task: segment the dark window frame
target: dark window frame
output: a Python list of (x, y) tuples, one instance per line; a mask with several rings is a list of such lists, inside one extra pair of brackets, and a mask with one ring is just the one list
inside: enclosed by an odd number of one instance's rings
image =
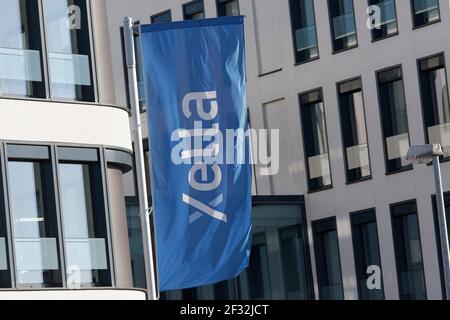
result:
[[(399, 257), (396, 240), (398, 238), (396, 232), (395, 222), (395, 218), (401, 218), (399, 217), (415, 214), (417, 220), (419, 237), (421, 249), (423, 279), (424, 283), (424, 294), (427, 299), (426, 275), (423, 260), (423, 249), (421, 232), (419, 216), (417, 204), (417, 199), (412, 199), (396, 203), (389, 204), (389, 211), (391, 219), (391, 225), (393, 241), (394, 249), (395, 260), (396, 270), (397, 283), (399, 290), (400, 300), (402, 300), (401, 293), (401, 280), (399, 276), (400, 274), (400, 263), (404, 262), (403, 257)], [(407, 205), (415, 205), (416, 211), (415, 213), (396, 213), (392, 210), (397, 207), (405, 206)]]
[[(418, 58), (416, 61), (417, 65), (418, 81), (420, 98), (420, 102), (422, 119), (423, 130), (424, 130), (425, 143), (429, 144), (429, 140), (428, 129), (425, 123), (425, 110), (423, 93), (423, 89), (421, 75), (422, 71), (420, 66), (421, 62), (431, 59), (436, 58), (442, 58), (443, 62), (443, 68), (445, 72), (447, 85), (448, 87), (450, 84), (448, 81), (448, 74), (447, 65), (445, 57), (445, 52), (438, 52), (440, 53), (433, 54), (422, 58)], [(450, 156), (444, 156), (440, 158), (442, 162), (450, 161)], [(448, 101), (450, 102), (450, 90), (447, 86), (447, 92)], [(431, 68), (426, 71), (432, 71), (440, 68)]]
[[(327, 190), (333, 189), (333, 176), (331, 164), (331, 161), (329, 145), (328, 132), (327, 128), (328, 128), (326, 116), (326, 111), (324, 98), (323, 93), (323, 89), (324, 88), (320, 87), (315, 89), (309, 90), (298, 94), (299, 107), (300, 115), (301, 131), (303, 144), (303, 150), (304, 158), (306, 169), (306, 175), (307, 179), (308, 193), (310, 194)], [(311, 189), (310, 184), (310, 176), (308, 160), (307, 153), (305, 149), (305, 129), (303, 125), (303, 120), (302, 111), (303, 105), (301, 101), (301, 97), (305, 95), (311, 94), (316, 92), (321, 95), (320, 101), (323, 103), (324, 117), (325, 135), (327, 139), (327, 145), (329, 161), (330, 171), (330, 178), (331, 182), (330, 185), (325, 186), (315, 189)]]
[[(340, 130), (343, 156), (345, 169), (346, 183), (348, 185), (350, 185), (366, 181), (372, 180), (373, 178), (372, 163), (370, 155), (370, 149), (369, 136), (367, 126), (366, 106), (365, 99), (364, 88), (364, 84), (361, 76), (358, 76), (343, 80), (336, 83), (336, 89), (338, 105), (338, 109), (340, 126)], [(347, 160), (344, 140), (343, 129), (343, 121), (341, 113), (340, 98), (341, 94), (340, 86), (347, 83), (359, 80), (361, 83), (360, 88), (356, 89), (346, 92), (347, 93), (357, 92), (359, 90), (362, 94), (364, 118), (364, 123), (368, 148), (369, 165), (370, 175), (353, 181), (350, 181), (348, 174), (349, 172)]]
[[(381, 281), (382, 291), (383, 295), (383, 299), (385, 299), (385, 292), (383, 275), (382, 268), (382, 259), (380, 246), (379, 241), (379, 231), (377, 217), (376, 212), (376, 208), (371, 208), (363, 210), (350, 213), (351, 231), (353, 247), (353, 252), (357, 282), (357, 288), (360, 301), (362, 296), (362, 291), (358, 281), (361, 275), (361, 270), (364, 269), (360, 260), (358, 260), (356, 256), (357, 248), (362, 246), (355, 238), (355, 231), (358, 226), (370, 223), (375, 223), (376, 230), (377, 234), (378, 250), (378, 254), (380, 259)], [(364, 273), (366, 276), (368, 274)]]
[(439, 18), (433, 21), (417, 26), (415, 24), (415, 15), (414, 0), (410, 0), (409, 6), (410, 5), (411, 18), (412, 26), (412, 30), (417, 30), (434, 24), (439, 23), (443, 20), (442, 19), (440, 4), (439, 0), (437, 0)]
[[(96, 205), (102, 208), (104, 214), (105, 230), (106, 239), (105, 240), (107, 259), (107, 263), (108, 269), (105, 271), (101, 271), (109, 276), (109, 284), (99, 283), (81, 283), (81, 288), (108, 288), (115, 287), (115, 277), (114, 254), (112, 242), (111, 225), (111, 217), (109, 207), (109, 198), (107, 180), (106, 174), (107, 168), (105, 157), (105, 148), (73, 147), (59, 145), (54, 147), (55, 151), (54, 161), (55, 161), (58, 188), (57, 193), (58, 200), (60, 200), (62, 193), (59, 172), (59, 164), (85, 164), (89, 165), (90, 177), (93, 170), (97, 170), (98, 177), (101, 184), (101, 189), (96, 192), (103, 198), (103, 204), (99, 203)], [(61, 241), (64, 242), (64, 228), (63, 211), (61, 201), (59, 201), (60, 211), (60, 222), (62, 233)], [(61, 150), (63, 154), (66, 150), (67, 156), (60, 157)], [(96, 159), (92, 157), (94, 152), (98, 155)], [(77, 156), (76, 153), (77, 150), (81, 152)], [(91, 165), (97, 166), (97, 168), (92, 168)], [(65, 255), (62, 259), (66, 259)]]
[[(197, 14), (203, 12), (206, 17), (205, 12), (204, 0), (192, 0), (192, 1), (185, 3), (182, 6), (183, 20), (193, 20), (190, 18), (188, 19), (188, 17), (191, 17), (195, 14)], [(202, 6), (202, 10), (196, 10), (195, 12), (188, 14), (186, 11), (187, 8), (191, 6), (196, 5), (197, 3)]]
[(321, 301), (323, 298), (323, 294), (321, 288), (325, 283), (324, 275), (326, 274), (325, 267), (321, 262), (324, 258), (323, 257), (323, 252), (318, 250), (323, 249), (318, 247), (318, 243), (323, 240), (318, 238), (322, 234), (326, 232), (336, 232), (337, 244), (338, 248), (339, 264), (341, 284), (341, 293), (342, 299), (345, 299), (344, 292), (342, 269), (341, 256), (339, 246), (339, 235), (337, 225), (337, 221), (336, 216), (330, 217), (313, 221), (311, 223), (313, 238), (314, 252), (316, 268), (316, 273), (319, 298)]
[[(300, 210), (301, 218), (301, 231), (303, 235), (303, 243), (305, 251), (305, 255), (307, 260), (305, 264), (306, 264), (309, 294), (310, 299), (314, 301), (315, 295), (315, 291), (313, 277), (311, 254), (308, 229), (307, 216), (305, 205), (305, 196), (252, 196), (252, 209), (259, 206), (267, 206), (272, 205), (281, 206), (286, 205), (299, 206)], [(287, 227), (283, 229), (290, 228), (291, 227)]]
[[(395, 10), (395, 17), (396, 21), (397, 31), (391, 34), (388, 34), (384, 36), (374, 39), (373, 32), (373, 30), (371, 30), (371, 42), (373, 43), (384, 40), (389, 38), (394, 37), (400, 34), (400, 29), (398, 21), (397, 4), (396, 0), (394, 0)], [(371, 0), (367, 0), (369, 1)]]
[(170, 19), (172, 22), (172, 13), (171, 9), (169, 9), (164, 11), (163, 11), (150, 16), (150, 22), (151, 24), (158, 23), (162, 23), (160, 22), (155, 22), (154, 19), (165, 15), (168, 14), (170, 15)]
[(292, 37), (291, 35), (292, 40), (294, 59), (294, 66), (298, 66), (311, 62), (315, 61), (320, 59), (320, 51), (318, 38), (316, 18), (315, 8), (315, 4), (314, 0), (311, 0), (312, 2), (313, 15), (315, 20), (315, 33), (317, 41), (317, 53), (318, 53), (317, 57), (312, 58), (304, 61), (298, 61), (296, 40), (293, 19), (294, 21), (293, 16), (291, 8), (291, 2), (297, 0), (289, 0), (289, 5), (290, 23), (291, 31)]
[(356, 16), (355, 11), (354, 0), (351, 0), (352, 2), (354, 22), (355, 32), (355, 36), (356, 44), (342, 49), (336, 50), (335, 51), (334, 38), (334, 29), (332, 23), (333, 23), (331, 13), (331, 9), (329, 5), (329, 1), (337, 1), (335, 0), (327, 0), (327, 6), (330, 34), (332, 53), (333, 55), (353, 49), (357, 48), (359, 47), (359, 43), (358, 32), (356, 22)]
[(97, 62), (95, 40), (95, 36), (93, 30), (93, 26), (92, 7), (91, 0), (86, 0), (86, 11), (89, 36), (90, 50), (91, 52), (89, 61), (91, 69), (91, 74), (92, 86), (94, 93), (94, 101), (75, 100), (59, 98), (51, 98), (51, 84), (48, 57), (48, 44), (44, 18), (44, 7), (43, 0), (35, 0), (38, 1), (39, 13), (39, 18), (40, 22), (39, 25), (41, 40), (41, 65), (43, 76), (42, 80), (44, 85), (45, 97), (33, 97), (18, 95), (2, 95), (0, 92), (0, 98), (7, 99), (29, 101), (40, 101), (54, 103), (63, 103), (87, 105), (101, 105), (99, 94), (99, 84), (97, 68)]
[[(7, 240), (9, 265), (10, 269), (11, 284), (11, 288), (0, 288), (0, 292), (6, 289), (15, 291), (19, 290), (42, 291), (55, 290), (55, 288), (38, 285), (27, 286), (17, 285), (15, 268), (16, 262), (13, 244), (12, 226), (9, 193), (10, 193), (7, 166), (9, 160), (15, 161), (23, 159), (25, 161), (40, 161), (45, 160), (45, 156), (42, 152), (43, 148), (48, 148), (49, 152), (47, 161), (51, 162), (56, 213), (58, 229), (58, 240), (57, 244), (59, 252), (58, 261), (59, 262), (62, 276), (62, 285), (59, 289), (68, 289), (67, 284), (66, 263), (62, 225), (62, 218), (60, 198), (57, 149), (60, 148), (87, 150), (85, 149), (97, 150), (98, 154), (98, 164), (100, 165), (103, 197), (104, 198), (103, 205), (105, 209), (108, 239), (106, 239), (109, 269), (111, 276), (111, 284), (105, 287), (91, 286), (84, 285), (82, 289), (92, 289), (99, 288), (112, 289), (116, 288), (116, 280), (114, 260), (114, 249), (112, 245), (111, 228), (107, 176), (107, 169), (109, 162), (106, 155), (106, 151), (110, 149), (100, 145), (61, 144), (55, 143), (44, 144), (39, 142), (29, 142), (2, 140), (0, 142), (0, 165), (2, 173), (0, 181), (2, 185), (4, 192), (3, 196), (5, 200), (5, 212), (7, 220)], [(13, 158), (8, 156), (7, 148), (11, 146), (18, 148), (13, 152)], [(81, 154), (77, 159), (66, 161), (78, 163), (81, 159), (85, 159), (86, 155)]]
[[(62, 246), (62, 235), (59, 200), (57, 186), (57, 173), (55, 170), (53, 158), (53, 150), (51, 146), (47, 145), (27, 144), (5, 143), (3, 145), (5, 174), (5, 181), (6, 185), (3, 186), (7, 193), (8, 212), (6, 213), (9, 218), (10, 224), (10, 232), (9, 237), (12, 245), (10, 250), (12, 251), (12, 264), (15, 270), (11, 272), (15, 275), (13, 289), (42, 290), (60, 288), (66, 288), (66, 269), (64, 256), (64, 250)], [(8, 166), (9, 162), (24, 162), (44, 164), (47, 166), (48, 173), (50, 180), (53, 194), (48, 195), (53, 199), (46, 199), (51, 201), (52, 208), (48, 211), (53, 211), (54, 217), (57, 220), (53, 222), (57, 236), (57, 247), (58, 263), (59, 269), (50, 271), (60, 278), (58, 283), (44, 283), (40, 284), (36, 283), (18, 284), (16, 268), (17, 266), (17, 259), (14, 241), (13, 213), (11, 207), (12, 200), (10, 186), (11, 181)], [(11, 150), (12, 156), (8, 155)], [(43, 152), (45, 148), (47, 152)]]
[[(447, 299), (445, 284), (445, 278), (443, 264), (442, 250), (442, 246), (440, 236), (439, 219), (436, 200), (436, 196), (434, 193), (431, 197), (432, 204), (433, 218), (434, 225), (436, 238), (436, 246), (438, 259), (440, 280), (443, 300)], [(442, 195), (444, 196), (444, 209), (448, 203), (450, 207), (450, 192), (446, 192)], [(447, 221), (450, 219), (450, 212), (446, 211), (445, 213)], [(449, 227), (448, 223), (446, 227)]]
[(238, 6), (239, 14), (241, 14), (240, 5), (239, 0), (216, 0), (216, 11), (217, 17), (224, 17), (227, 15), (220, 15), (220, 5), (223, 4), (227, 4), (225, 3), (236, 1), (236, 2)]
[(409, 125), (409, 116), (407, 103), (406, 96), (404, 76), (402, 64), (398, 64), (393, 66), (388, 67), (375, 71), (375, 77), (377, 89), (378, 109), (380, 119), (381, 133), (381, 138), (382, 138), (384, 154), (383, 155), (385, 166), (385, 175), (388, 176), (396, 174), (413, 170), (413, 164), (408, 165), (396, 170), (389, 172), (388, 168), (388, 164), (387, 147), (385, 133), (385, 125), (383, 119), (383, 113), (381, 107), (381, 96), (380, 92), (381, 84), (379, 80), (379, 75), (382, 73), (399, 68), (401, 73), (402, 85), (402, 92), (405, 103), (405, 112), (407, 120), (408, 128), (408, 137), (410, 145), (411, 143), (411, 139)]

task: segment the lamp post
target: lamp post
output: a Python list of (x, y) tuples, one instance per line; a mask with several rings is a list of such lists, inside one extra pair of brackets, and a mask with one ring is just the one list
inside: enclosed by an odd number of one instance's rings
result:
[(439, 229), (441, 245), (443, 265), (444, 270), (445, 288), (446, 295), (448, 300), (450, 299), (450, 254), (445, 210), (443, 192), (440, 164), (440, 156), (444, 155), (441, 145), (438, 144), (428, 145), (411, 146), (407, 154), (406, 159), (408, 161), (415, 164), (426, 164), (433, 163), (434, 174), (436, 193), (436, 200), (438, 212), (439, 224)]

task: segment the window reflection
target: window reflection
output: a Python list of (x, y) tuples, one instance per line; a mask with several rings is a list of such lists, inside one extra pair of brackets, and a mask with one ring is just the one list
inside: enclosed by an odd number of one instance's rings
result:
[(237, 16), (240, 14), (239, 5), (239, 1), (237, 0), (217, 0), (217, 7), (218, 15), (219, 17), (224, 16)]
[(450, 150), (450, 107), (448, 89), (447, 77), (445, 69), (445, 64), (443, 55), (439, 55), (434, 57), (423, 59), (419, 61), (419, 69), (421, 89), (421, 94), (423, 113), (424, 123), (427, 133), (427, 139), (428, 143), (441, 144), (445, 152)]
[(0, 94), (5, 95), (21, 96), (39, 98), (45, 98), (46, 96), (42, 63), (42, 51), (41, 40), (40, 19), (38, 1), (32, 0), (2, 0), (2, 9), (0, 12)]
[(332, 182), (328, 150), (327, 131), (326, 131), (324, 107), (322, 99), (322, 92), (321, 90), (300, 96), (304, 147), (308, 171), (308, 185), (310, 191), (314, 191), (331, 186)]
[(91, 49), (87, 3), (86, 0), (44, 0), (44, 17), (47, 40), (47, 46), (48, 64), (50, 79), (50, 90), (52, 98), (95, 102), (95, 97), (92, 70)]
[(417, 213), (417, 206), (415, 202), (405, 203), (406, 204), (394, 205), (391, 209), (393, 218), (394, 244), (398, 274), (400, 297), (401, 300), (423, 300), (427, 298), (426, 294), (421, 242), (420, 238), (419, 223)]
[(111, 284), (111, 278), (109, 268), (106, 220), (102, 187), (100, 166), (91, 164), (59, 163), (59, 171), (64, 239), (67, 269), (80, 275), (80, 283), (90, 286), (107, 286)]
[(328, 5), (330, 16), (331, 21), (330, 21), (332, 33), (333, 45), (333, 51), (336, 52), (353, 47), (357, 45), (357, 37), (355, 21), (353, 4), (353, 0), (328, 0)]
[(198, 20), (203, 19), (205, 18), (204, 5), (203, 0), (197, 0), (199, 1), (194, 1), (190, 3), (184, 5), (183, 8), (184, 20)]
[(320, 299), (327, 300), (340, 300), (344, 299), (342, 278), (340, 260), (340, 256), (337, 231), (336, 226), (336, 218), (332, 219), (313, 223), (314, 240), (314, 244), (319, 291)]
[(6, 219), (6, 215), (3, 188), (1, 184), (2, 179), (2, 175), (0, 172), (0, 288), (11, 288), (11, 275), (9, 265), (9, 259), (8, 255), (9, 251), (7, 240), (8, 235), (7, 234)]
[(290, 0), (290, 9), (292, 25), (295, 41), (295, 55), (297, 63), (301, 63), (318, 57), (319, 55), (316, 31), (314, 8), (313, 0)]
[(36, 162), (30, 162), (8, 161), (8, 168), (10, 189), (11, 215), (13, 229), (13, 238), (16, 262), (16, 278), (19, 286), (30, 286), (39, 285), (45, 287), (61, 286), (62, 280), (59, 262), (58, 245), (58, 233), (51, 165), (50, 161)]
[(420, 27), (439, 20), (440, 18), (439, 8), (439, 4), (438, 0), (412, 0), (413, 14), (414, 27)]
[(375, 40), (381, 39), (387, 37), (391, 35), (397, 34), (398, 31), (396, 13), (396, 5), (395, 0), (369, 0), (369, 6), (375, 5), (379, 7), (381, 12), (381, 18), (380, 25), (372, 30), (372, 39)]
[(371, 172), (366, 127), (366, 123), (361, 79), (355, 80), (343, 83), (338, 86), (339, 94), (339, 104), (345, 160), (347, 172), (346, 174), (347, 182), (354, 182), (371, 176)]
[(378, 73), (380, 108), (385, 148), (385, 157), (387, 173), (393, 173), (410, 167), (408, 163), (404, 159), (410, 146), (409, 135), (407, 111), (404, 90), (402, 70), (401, 67), (397, 67), (384, 71)]

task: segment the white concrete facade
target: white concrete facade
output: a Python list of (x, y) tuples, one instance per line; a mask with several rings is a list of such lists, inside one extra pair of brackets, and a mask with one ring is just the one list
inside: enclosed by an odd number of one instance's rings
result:
[[(385, 295), (386, 299), (399, 299), (399, 294), (389, 205), (407, 200), (417, 199), (427, 296), (429, 300), (442, 298), (431, 198), (434, 193), (434, 184), (432, 167), (418, 166), (411, 171), (386, 175), (375, 71), (402, 64), (411, 144), (425, 144), (417, 66), (417, 59), (444, 52), (447, 63), (446, 68), (450, 74), (450, 1), (439, 0), (441, 21), (426, 27), (414, 30), (412, 24), (410, 1), (402, 0), (396, 1), (399, 35), (372, 43), (370, 31), (366, 28), (367, 14), (367, 1), (354, 1), (358, 47), (336, 54), (332, 54), (328, 9), (326, 0), (315, 0), (315, 15), (320, 59), (305, 64), (295, 65), (288, 0), (239, 0), (240, 12), (245, 15), (248, 89), (248, 103), (250, 110), (251, 123), (254, 128), (264, 128), (264, 111), (268, 128), (281, 129), (280, 173), (272, 178), (257, 176), (256, 195), (305, 195), (309, 234), (309, 238), (316, 297), (318, 293), (311, 227), (311, 222), (336, 215), (337, 221), (344, 293), (346, 299), (358, 299), (351, 231), (350, 213), (370, 208), (376, 208)], [(363, 89), (372, 174), (372, 179), (354, 184), (346, 184), (345, 171), (336, 88), (337, 82), (361, 76)], [(299, 109), (298, 94), (317, 88), (323, 88), (333, 189), (308, 194)], [(183, 19), (182, 5), (189, 1), (177, 0), (136, 0), (130, 1), (108, 0), (108, 10), (109, 32), (113, 65), (120, 65), (122, 57), (118, 30), (125, 14), (144, 24), (150, 22), (150, 16), (170, 9), (174, 21)], [(126, 102), (122, 69), (113, 68), (116, 103), (122, 104)], [(450, 192), (450, 163), (446, 162), (442, 167), (444, 190)], [(216, 0), (204, 0), (206, 17), (216, 17)]]

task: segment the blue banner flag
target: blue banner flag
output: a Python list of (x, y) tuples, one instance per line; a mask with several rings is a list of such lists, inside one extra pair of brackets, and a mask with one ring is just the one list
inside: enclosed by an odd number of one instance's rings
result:
[(154, 210), (159, 282), (160, 291), (195, 287), (212, 284), (237, 277), (248, 265), (252, 233), (251, 216), (251, 167), (249, 159), (245, 77), (245, 57), (243, 17), (224, 18), (145, 25), (141, 26), (141, 36), (148, 110), (148, 123), (152, 166), (153, 206)]

